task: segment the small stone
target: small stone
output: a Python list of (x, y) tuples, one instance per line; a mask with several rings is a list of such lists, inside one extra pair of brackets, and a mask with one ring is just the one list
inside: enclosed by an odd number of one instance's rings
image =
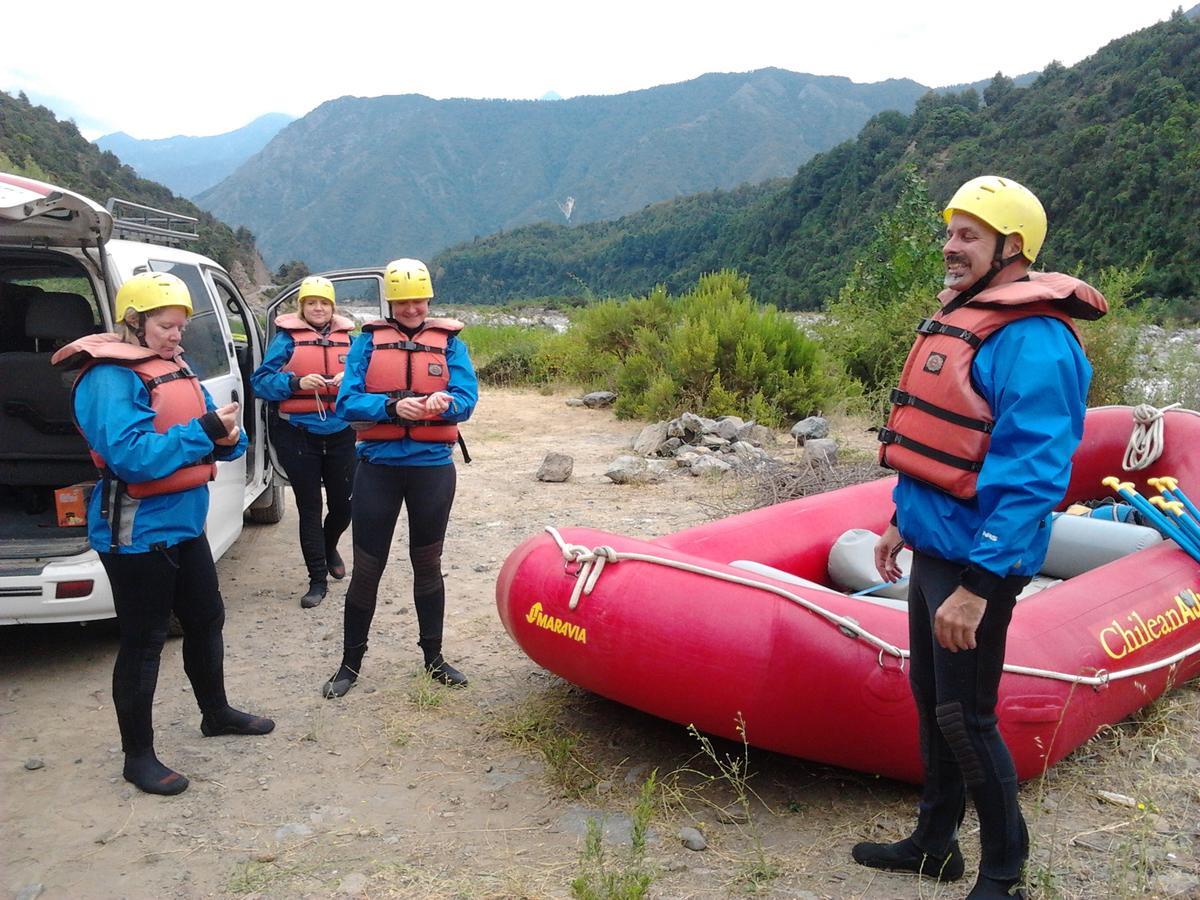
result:
[(583, 399), (579, 398), (568, 398), (564, 403), (569, 407), (584, 407), (585, 403)]
[(26, 770), (33, 771), (43, 768), (45, 764), (41, 758), (34, 757), (26, 760), (24, 767)]
[(268, 851), (265, 851), (254, 854), (253, 858), (254, 862), (265, 863), (273, 862), (277, 858), (275, 853)]
[(595, 391), (584, 395), (581, 400), (585, 406), (592, 409), (604, 408), (612, 405), (616, 398), (616, 394), (610, 391)]
[(566, 481), (570, 478), (573, 471), (573, 457), (567, 454), (552, 451), (547, 453), (536, 474), (537, 481), (553, 483), (561, 483)]
[(694, 851), (702, 851), (706, 849), (707, 845), (706, 840), (699, 830), (692, 827), (684, 827), (679, 830), (678, 837), (683, 845), (688, 849)]
[(827, 465), (832, 466), (837, 464), (837, 442), (830, 438), (816, 438), (805, 441), (805, 458), (817, 462), (821, 462)]
[(338, 888), (338, 893), (353, 896), (363, 893), (368, 883), (368, 876), (362, 873), (355, 872), (348, 874), (342, 878)]
[(796, 439), (798, 443), (804, 443), (811, 439), (828, 437), (829, 431), (828, 421), (821, 416), (810, 416), (796, 423), (791, 430), (792, 437)]

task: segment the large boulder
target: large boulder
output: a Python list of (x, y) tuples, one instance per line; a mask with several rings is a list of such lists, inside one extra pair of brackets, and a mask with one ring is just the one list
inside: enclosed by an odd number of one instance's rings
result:
[(738, 439), (740, 432), (744, 428), (746, 423), (740, 417), (732, 416), (723, 416), (716, 421), (714, 428), (713, 433), (725, 440), (731, 442)]
[(708, 475), (712, 477), (720, 477), (732, 470), (732, 465), (716, 456), (709, 455), (698, 458), (689, 468), (689, 472), (694, 476)]

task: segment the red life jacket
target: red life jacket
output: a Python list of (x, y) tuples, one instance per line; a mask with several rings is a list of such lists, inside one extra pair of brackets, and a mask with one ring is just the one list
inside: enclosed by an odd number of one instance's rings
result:
[[(430, 318), (425, 320), (418, 332), (411, 338), (387, 320), (376, 320), (363, 326), (363, 330), (371, 334), (373, 347), (365, 378), (365, 392), (386, 395), (391, 398), (424, 397), (438, 391), (448, 391), (450, 378), (446, 350), (449, 340), (464, 327), (463, 323), (453, 319)], [(458, 426), (432, 415), (427, 419), (415, 421), (397, 418), (375, 424), (356, 433), (357, 440), (393, 440), (408, 437), (416, 441), (451, 444), (459, 440)]]
[[(276, 326), (290, 334), (294, 342), (293, 354), (282, 370), (298, 378), (314, 373), (330, 379), (343, 371), (347, 354), (351, 345), (350, 333), (355, 326), (351, 320), (335, 314), (332, 318), (328, 335), (321, 334), (297, 313), (286, 313), (275, 318)], [(279, 411), (283, 413), (313, 413), (335, 406), (337, 387), (328, 384), (322, 391), (298, 390), (288, 399), (279, 403)]]
[[(53, 363), (68, 369), (80, 367), (75, 386), (93, 366), (106, 363), (123, 365), (137, 373), (148, 391), (155, 415), (154, 424), (156, 432), (164, 433), (173, 426), (187, 423), (204, 415), (207, 410), (199, 379), (186, 365), (163, 359), (151, 350), (124, 342), (115, 333), (84, 336), (57, 351), (52, 358)], [(182, 466), (168, 476), (144, 482), (124, 483), (126, 492), (135, 499), (183, 491), (206, 484), (216, 477), (216, 463), (209, 457), (199, 462)], [(91, 458), (104, 477), (114, 477), (111, 471), (97, 451), (89, 450)]]
[(994, 418), (988, 402), (975, 390), (970, 377), (977, 350), (995, 331), (1016, 320), (1037, 315), (1064, 322), (1078, 341), (1079, 337), (1071, 318), (1098, 319), (1107, 312), (1107, 302), (1098, 291), (1078, 279), (1058, 273), (1030, 273), (1029, 279), (987, 288), (961, 307), (952, 303), (958, 292), (947, 290), (938, 295), (943, 309), (917, 326), (918, 335), (905, 363), (898, 388), (891, 393), (893, 406), (886, 427), (880, 431), (880, 464), (932, 485), (959, 499), (975, 497), (977, 477), (989, 447)]

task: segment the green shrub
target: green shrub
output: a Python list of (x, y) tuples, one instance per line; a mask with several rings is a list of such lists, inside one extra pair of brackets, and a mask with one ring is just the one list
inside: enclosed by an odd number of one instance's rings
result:
[(1134, 305), (1140, 296), (1135, 287), (1142, 281), (1149, 263), (1148, 258), (1134, 268), (1109, 267), (1100, 271), (1093, 285), (1107, 298), (1109, 313), (1095, 322), (1079, 323), (1084, 346), (1094, 372), (1088, 396), (1088, 406), (1144, 402), (1142, 398), (1133, 396), (1135, 379), (1139, 376), (1138, 344), (1142, 330), (1149, 322), (1147, 314)]

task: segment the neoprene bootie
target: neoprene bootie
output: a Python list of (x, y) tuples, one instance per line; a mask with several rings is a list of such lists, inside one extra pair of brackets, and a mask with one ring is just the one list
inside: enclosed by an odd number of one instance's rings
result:
[(323, 601), (327, 593), (327, 584), (324, 582), (311, 582), (307, 592), (301, 597), (300, 604), (302, 608), (309, 609), (316, 607)]
[(340, 580), (344, 578), (346, 574), (346, 568), (343, 559), (335, 547), (326, 547), (326, 563), (329, 575), (335, 579)]
[(426, 663), (425, 668), (431, 678), (445, 685), (455, 687), (468, 685), (468, 680), (466, 676), (445, 661), (439, 652), (434, 659)]
[(889, 844), (864, 842), (855, 845), (852, 850), (852, 857), (857, 863), (872, 868), (914, 873), (945, 882), (960, 879), (964, 872), (964, 862), (958, 843), (953, 841), (945, 858), (935, 858), (926, 853), (908, 837), (901, 841)]
[(161, 763), (152, 749), (139, 753), (126, 753), (123, 771), (123, 778), (146, 793), (171, 796), (181, 793), (189, 786), (189, 779)]
[(1020, 881), (1003, 881), (992, 879), (980, 874), (973, 888), (967, 896), (966, 900), (1010, 900), (1014, 898), (1025, 900), (1027, 893), (1021, 888), (1017, 887)]
[(224, 709), (202, 714), (201, 731), (204, 736), (239, 735), (251, 735), (255, 736), (268, 734), (274, 729), (275, 723), (271, 719), (246, 713), (227, 705)]

